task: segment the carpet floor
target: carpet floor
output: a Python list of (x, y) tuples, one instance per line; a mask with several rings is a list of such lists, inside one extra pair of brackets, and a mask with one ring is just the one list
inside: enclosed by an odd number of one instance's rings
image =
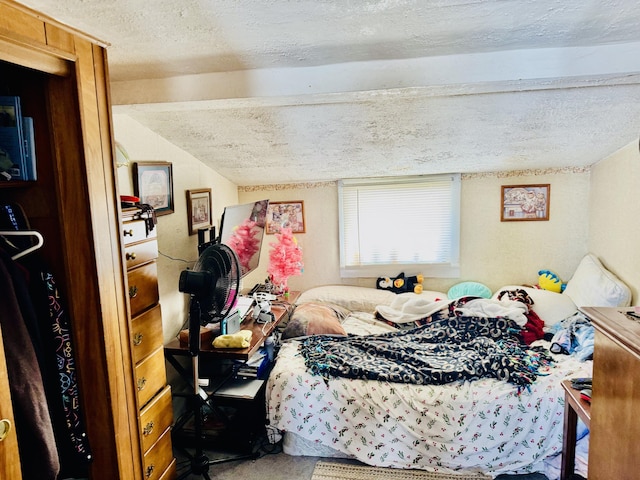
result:
[[(319, 474), (328, 475), (317, 468), (317, 464), (330, 463), (337, 463), (348, 466), (363, 466), (360, 462), (354, 460), (340, 459), (329, 459), (318, 457), (291, 456), (283, 453), (280, 444), (274, 445), (269, 444), (265, 439), (256, 446), (256, 458), (247, 458), (236, 460), (232, 454), (214, 451), (204, 451), (208, 459), (215, 463), (209, 466), (208, 474), (211, 479), (222, 480), (352, 480), (361, 478), (367, 480), (427, 480), (435, 479), (440, 480), (448, 477), (409, 477), (371, 476), (375, 470), (369, 470), (369, 475), (358, 477), (339, 476), (327, 477), (314, 477), (314, 471)], [(174, 450), (178, 465), (178, 476), (185, 474), (190, 470), (190, 461), (179, 448)], [(548, 480), (546, 476), (538, 473), (522, 475), (500, 475), (494, 480)], [(206, 478), (199, 474), (192, 474), (181, 478), (185, 480), (192, 480)], [(389, 474), (407, 472), (402, 470), (392, 469), (380, 469)], [(466, 476), (474, 480), (484, 478), (479, 476), (473, 477)], [(462, 480), (460, 476), (451, 476), (452, 479)]]

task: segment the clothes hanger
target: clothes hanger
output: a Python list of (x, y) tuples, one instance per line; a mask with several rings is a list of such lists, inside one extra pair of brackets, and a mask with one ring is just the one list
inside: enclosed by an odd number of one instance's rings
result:
[(27, 230), (17, 231), (0, 231), (0, 236), (31, 236), (37, 238), (37, 243), (17, 253), (12, 256), (12, 260), (15, 260), (24, 256), (32, 252), (41, 248), (44, 243), (44, 239), (42, 235), (38, 232), (33, 230)]

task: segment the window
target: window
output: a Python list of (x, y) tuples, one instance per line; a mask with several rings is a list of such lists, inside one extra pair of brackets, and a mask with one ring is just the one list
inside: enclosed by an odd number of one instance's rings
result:
[(376, 179), (353, 179), (340, 181), (338, 186), (340, 218), (340, 248), (341, 276), (346, 277), (366, 277), (395, 276), (406, 269), (408, 274), (421, 274), (432, 277), (454, 278), (459, 276), (460, 173), (443, 175)]

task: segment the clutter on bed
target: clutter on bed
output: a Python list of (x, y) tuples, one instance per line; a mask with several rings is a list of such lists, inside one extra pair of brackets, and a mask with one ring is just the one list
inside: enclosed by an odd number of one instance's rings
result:
[[(562, 441), (563, 407), (564, 394), (560, 386), (561, 380), (568, 377), (585, 377), (591, 374), (591, 362), (581, 362), (572, 356), (555, 356), (553, 365), (531, 362), (532, 370), (519, 380), (522, 385), (488, 377), (463, 380), (465, 362), (458, 363), (460, 377), (442, 385), (406, 383), (365, 378), (371, 368), (365, 366), (364, 378), (348, 378), (331, 374), (324, 376), (314, 375), (305, 364), (298, 347), (306, 341), (319, 338), (323, 341), (342, 341), (352, 347), (351, 338), (364, 342), (388, 335), (408, 339), (417, 331), (427, 330), (428, 326), (406, 331), (393, 328), (373, 316), (374, 309), (393, 305), (402, 307), (398, 299), (418, 297), (423, 301), (412, 304), (434, 308), (433, 303), (442, 302), (435, 310), (467, 307), (465, 300), (451, 302), (443, 292), (391, 294), (392, 298), (381, 295), (388, 292), (376, 289), (331, 286), (312, 289), (302, 294), (299, 301), (331, 300), (333, 304), (357, 306), (342, 323), (349, 337), (310, 337), (283, 343), (266, 389), (269, 426), (284, 434), (284, 452), (294, 455), (317, 455), (355, 458), (371, 465), (454, 473), (483, 471), (491, 474), (544, 471), (544, 458), (560, 452)], [(526, 352), (524, 356), (507, 355), (506, 343), (499, 361), (508, 365), (497, 370), (503, 375), (519, 372), (514, 365), (525, 366), (530, 359), (524, 344), (517, 344), (517, 350)], [(404, 369), (414, 364), (400, 349), (399, 363), (377, 370), (391, 378), (408, 376)], [(435, 372), (436, 365), (449, 364), (453, 356), (450, 350), (439, 359), (435, 354), (430, 357)], [(353, 354), (348, 349), (342, 357), (365, 359), (369, 353)], [(443, 336), (450, 336), (451, 324), (442, 323)], [(474, 321), (482, 325), (493, 321), (480, 318)], [(310, 361), (311, 368), (317, 368), (322, 362)], [(468, 328), (476, 328), (473, 321), (469, 321)], [(504, 324), (516, 325), (502, 318)]]
[[(450, 473), (484, 472), (490, 475), (543, 472), (553, 479), (562, 445), (564, 405), (564, 392), (560, 383), (566, 378), (591, 377), (590, 335), (578, 312), (578, 306), (627, 306), (631, 300), (628, 287), (593, 256), (587, 254), (562, 293), (528, 286), (508, 285), (488, 294), (477, 285), (463, 285), (449, 292), (395, 293), (389, 290), (349, 286), (321, 286), (302, 292), (297, 303), (313, 302), (334, 304), (350, 311), (340, 323), (348, 336), (308, 336), (283, 343), (266, 388), (269, 427), (284, 435), (284, 451), (289, 454), (355, 458), (370, 465)], [(439, 336), (447, 341), (433, 343)], [(546, 332), (548, 340), (538, 339)]]

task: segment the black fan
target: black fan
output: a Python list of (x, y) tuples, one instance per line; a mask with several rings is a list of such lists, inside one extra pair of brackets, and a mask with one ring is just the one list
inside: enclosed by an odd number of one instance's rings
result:
[(235, 304), (237, 299), (240, 277), (239, 261), (234, 251), (225, 244), (212, 244), (203, 250), (193, 269), (181, 272), (179, 283), (179, 291), (191, 294), (189, 320), (189, 348), (192, 355), (194, 346), (199, 350), (199, 327), (212, 323), (219, 322), (225, 318)]
[(196, 450), (191, 459), (190, 469), (178, 478), (185, 478), (192, 474), (201, 475), (206, 479), (210, 479), (208, 472), (209, 466), (213, 463), (203, 453), (202, 444), (202, 399), (200, 392), (198, 373), (198, 357), (200, 350), (200, 327), (208, 324), (222, 321), (235, 305), (240, 281), (240, 271), (238, 258), (234, 251), (224, 244), (214, 243), (204, 249), (200, 255), (193, 269), (181, 272), (179, 283), (179, 291), (190, 294), (189, 327), (189, 351), (192, 358), (193, 380), (193, 393), (190, 399), (190, 404), (194, 418), (195, 440)]

